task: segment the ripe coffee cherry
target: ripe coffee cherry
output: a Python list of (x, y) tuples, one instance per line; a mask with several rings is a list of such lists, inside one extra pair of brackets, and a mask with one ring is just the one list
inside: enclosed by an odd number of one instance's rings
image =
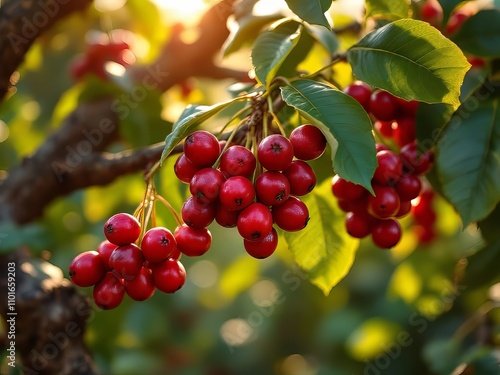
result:
[(236, 227), (237, 223), (237, 219), (240, 211), (227, 209), (222, 203), (216, 205), (215, 219), (218, 224), (223, 227), (229, 228)]
[(338, 175), (335, 175), (332, 179), (332, 192), (334, 196), (341, 200), (355, 200), (361, 197), (367, 193), (367, 190), (363, 186), (355, 184), (342, 178)]
[(261, 203), (252, 203), (239, 214), (237, 222), (237, 228), (240, 235), (245, 239), (251, 241), (261, 241), (271, 232), (273, 221), (272, 215), (268, 207)]
[(180, 289), (184, 285), (186, 277), (186, 273), (185, 269), (183, 265), (180, 261), (173, 259), (167, 259), (153, 269), (153, 275), (154, 283), (157, 289), (165, 293), (173, 293)]
[(445, 30), (448, 35), (455, 33), (462, 25), (467, 19), (477, 12), (476, 5), (472, 3), (470, 7), (468, 3), (467, 5), (462, 6), (453, 12), (447, 22)]
[(113, 272), (107, 272), (104, 276), (102, 280), (94, 286), (93, 291), (93, 299), (96, 305), (100, 308), (106, 310), (114, 309), (121, 303), (124, 297), (125, 293), (125, 289), (122, 280), (117, 277)]
[(437, 217), (432, 204), (432, 197), (424, 193), (418, 198), (412, 202), (411, 212), (414, 220), (419, 224), (427, 226), (432, 226), (436, 221)]
[(110, 270), (109, 263), (109, 258), (114, 249), (116, 249), (117, 245), (113, 244), (106, 240), (103, 240), (99, 245), (97, 249), (97, 251), (100, 255), (105, 267), (106, 271)]
[(369, 107), (370, 111), (377, 120), (386, 121), (391, 121), (395, 119), (398, 110), (396, 98), (391, 94), (383, 90), (376, 90), (371, 94), (369, 102)]
[(428, 22), (431, 25), (437, 28), (440, 28), (443, 18), (443, 10), (440, 4), (437, 0), (426, 0), (421, 9), (421, 20)]
[(369, 104), (370, 98), (372, 91), (370, 86), (366, 83), (358, 80), (347, 86), (343, 91), (346, 94), (352, 97), (360, 103), (368, 113), (369, 109)]
[(272, 214), (274, 221), (279, 228), (289, 232), (298, 231), (304, 228), (307, 224), (309, 220), (309, 212), (307, 206), (298, 197), (290, 196), (288, 200), (281, 205), (277, 206), (273, 206)]
[(400, 200), (398, 195), (395, 189), (391, 187), (385, 186), (378, 186), (376, 185), (372, 187), (376, 196), (369, 196), (368, 203), (368, 212), (373, 216), (377, 218), (382, 219), (393, 217), (398, 211), (400, 207)]
[(184, 153), (188, 159), (190, 161), (198, 167), (209, 167), (213, 165), (219, 156), (221, 150), (220, 145), (216, 137), (208, 131), (202, 130), (194, 132), (187, 137), (184, 144)]
[(401, 201), (400, 204), (400, 208), (396, 214), (395, 215), (396, 218), (401, 218), (405, 216), (411, 212), (411, 206), (412, 208), (411, 201)]
[(259, 161), (264, 168), (268, 170), (281, 171), (289, 166), (293, 159), (294, 153), (292, 144), (287, 138), (279, 134), (272, 134), (261, 141), (257, 150), (257, 156)]
[(161, 262), (168, 258), (176, 254), (176, 241), (173, 234), (169, 229), (162, 227), (155, 227), (148, 230), (144, 235), (141, 242), (141, 247), (144, 258), (153, 265)]
[(215, 216), (215, 203), (198, 203), (194, 197), (189, 197), (184, 203), (181, 210), (181, 215), (184, 222), (191, 227), (200, 228), (206, 227), (214, 220)]
[(324, 152), (326, 148), (327, 140), (321, 131), (315, 126), (309, 124), (305, 124), (294, 129), (291, 133), (289, 139), (293, 147), (294, 155), (297, 159), (306, 160), (313, 160), (319, 158)]
[(239, 145), (235, 145), (228, 148), (222, 155), (220, 161), (219, 168), (224, 175), (228, 177), (233, 176), (242, 176), (250, 178), (254, 172), (256, 165), (256, 159), (254, 155), (251, 151), (244, 147)]
[(117, 247), (112, 253), (109, 259), (109, 264), (116, 274), (125, 280), (131, 280), (135, 278), (139, 272), (144, 262), (144, 258), (142, 252), (140, 248), (134, 244), (128, 244)]
[(411, 174), (412, 175), (405, 175), (401, 177), (399, 181), (395, 184), (395, 188), (399, 196), (401, 201), (410, 201), (418, 197), (420, 193), (422, 188), (422, 184), (419, 177), (415, 175)]
[(345, 226), (347, 231), (352, 237), (361, 239), (371, 234), (373, 225), (377, 220), (366, 213), (349, 212), (346, 216), (345, 222)]
[(197, 172), (193, 177), (190, 182), (189, 188), (191, 193), (196, 199), (199, 203), (206, 203), (215, 202), (218, 197), (220, 188), (226, 179), (225, 178), (221, 171), (211, 168), (204, 168)]
[(376, 169), (373, 177), (373, 181), (378, 184), (383, 185), (393, 186), (400, 179), (402, 172), (402, 164), (400, 158), (395, 154), (391, 151), (387, 150), (382, 150), (384, 151), (379, 151), (376, 155), (378, 163), (378, 167)]
[(434, 154), (432, 150), (428, 150), (421, 155), (419, 153), (416, 142), (415, 141), (408, 144), (401, 148), (400, 153), (400, 157), (402, 161), (403, 165), (404, 173), (409, 174), (422, 175), (427, 173), (431, 169), (434, 159)]
[(316, 185), (317, 180), (316, 175), (313, 169), (310, 165), (305, 162), (301, 160), (295, 160), (281, 173), (288, 179), (290, 186), (290, 194), (297, 196), (302, 196), (307, 194), (313, 190)]
[(125, 290), (128, 296), (134, 300), (138, 301), (142, 301), (146, 300), (152, 296), (155, 291), (155, 287), (153, 279), (152, 272), (149, 268), (142, 267), (138, 275), (134, 279), (129, 281), (125, 280), (124, 283)]
[(288, 199), (290, 192), (290, 185), (288, 179), (284, 175), (279, 172), (273, 171), (266, 171), (257, 177), (255, 181), (255, 189), (258, 200), (265, 205), (269, 206), (272, 205), (279, 205), (283, 203)]
[(375, 223), (373, 227), (371, 237), (374, 244), (379, 247), (383, 249), (388, 249), (393, 247), (400, 241), (402, 234), (402, 230), (400, 225), (398, 221), (394, 219), (388, 219), (384, 220), (380, 220)]
[(70, 264), (69, 269), (69, 275), (72, 282), (77, 285), (83, 287), (91, 286), (96, 284), (105, 276), (105, 265), (100, 255), (97, 251), (86, 251), (76, 256)]
[(219, 192), (219, 200), (228, 210), (241, 210), (251, 204), (255, 197), (255, 190), (251, 181), (243, 176), (234, 176), (227, 179), (222, 185)]
[(373, 125), (376, 131), (382, 136), (388, 138), (392, 138), (393, 136), (393, 121), (384, 121), (376, 120)]
[(179, 251), (188, 256), (200, 256), (206, 253), (209, 249), (211, 245), (212, 239), (211, 232), (206, 228), (195, 228), (182, 224), (184, 225), (178, 226), (174, 232), (174, 236), (177, 242), (177, 247)]
[(273, 227), (270, 233), (260, 241), (251, 241), (244, 239), (244, 246), (247, 253), (251, 256), (258, 259), (263, 259), (268, 257), (276, 250), (278, 243), (278, 236), (276, 231)]
[(397, 144), (400, 148), (411, 142), (415, 141), (416, 136), (415, 121), (415, 117), (402, 117), (397, 119), (393, 124), (393, 138)]
[(401, 98), (396, 98), (400, 112), (400, 117), (407, 118), (415, 118), (420, 102), (413, 100), (408, 101)]
[(177, 177), (180, 181), (185, 183), (189, 183), (197, 171), (198, 172), (200, 168), (187, 159), (187, 158), (183, 152), (175, 162), (174, 167), (174, 172)]
[(138, 220), (133, 216), (127, 213), (119, 213), (114, 215), (105, 222), (104, 227), (104, 233), (108, 241), (116, 245), (123, 245), (135, 242), (138, 238), (140, 234), (141, 230), (140, 224)]

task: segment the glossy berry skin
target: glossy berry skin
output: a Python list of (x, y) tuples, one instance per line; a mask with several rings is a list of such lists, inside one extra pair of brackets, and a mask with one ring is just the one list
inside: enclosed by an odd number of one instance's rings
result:
[(370, 111), (377, 120), (386, 121), (390, 121), (394, 120), (397, 114), (398, 109), (397, 102), (394, 96), (386, 91), (380, 90), (376, 90), (371, 94), (369, 103), (369, 107)]
[(408, 144), (401, 148), (400, 153), (400, 157), (402, 161), (403, 165), (404, 173), (409, 174), (422, 175), (427, 173), (432, 167), (434, 159), (434, 154), (432, 150), (427, 150), (420, 156), (416, 142), (413, 142)]
[(462, 6), (453, 12), (450, 16), (446, 25), (445, 32), (449, 35), (454, 33), (461, 27), (464, 22), (474, 14), (477, 12), (473, 3), (470, 7), (466, 5)]
[(411, 213), (415, 222), (422, 225), (427, 226), (432, 226), (436, 222), (437, 216), (435, 212), (432, 204), (432, 200), (428, 198), (422, 194), (417, 200), (412, 203)]
[(226, 180), (222, 172), (216, 169), (210, 168), (204, 168), (194, 174), (190, 182), (189, 188), (191, 193), (196, 199), (199, 203), (208, 203), (215, 202), (219, 195), (219, 191), (222, 185)]
[(398, 182), (394, 186), (399, 196), (401, 201), (409, 201), (418, 197), (422, 189), (422, 184), (420, 179), (418, 176), (410, 174), (411, 175), (406, 175), (402, 176)]
[(279, 205), (285, 202), (288, 198), (290, 194), (290, 185), (288, 179), (284, 175), (279, 172), (273, 171), (266, 171), (258, 176), (255, 181), (255, 189), (258, 201), (268, 206), (275, 205)]
[(226, 149), (226, 151), (222, 154), (219, 165), (219, 168), (223, 174), (227, 177), (234, 176), (242, 176), (250, 178), (254, 172), (256, 165), (256, 159), (252, 152), (246, 148), (237, 144)]
[(358, 80), (344, 88), (343, 92), (348, 95), (352, 97), (362, 105), (366, 111), (369, 111), (369, 104), (370, 98), (372, 91), (370, 86), (366, 83)]
[(77, 255), (72, 261), (69, 266), (69, 275), (72, 282), (76, 285), (83, 287), (91, 286), (97, 284), (104, 276), (106, 272), (105, 268), (105, 264), (102, 259), (100, 254), (96, 251), (87, 251)]
[(168, 259), (163, 262), (153, 269), (153, 275), (154, 283), (157, 289), (165, 293), (174, 293), (178, 290), (184, 285), (186, 277), (186, 273), (185, 269), (183, 265), (180, 261), (172, 259)]
[(402, 117), (397, 119), (393, 124), (393, 138), (396, 143), (400, 148), (416, 140), (415, 117)]
[(257, 157), (262, 167), (268, 170), (281, 171), (287, 168), (293, 160), (294, 152), (291, 142), (285, 137), (279, 134), (272, 134), (262, 140), (258, 146), (257, 153)]
[(375, 171), (373, 178), (373, 182), (382, 185), (393, 186), (400, 178), (403, 170), (402, 163), (399, 156), (388, 150), (382, 150), (384, 151), (379, 151), (376, 155), (378, 163), (378, 166)]
[(237, 223), (237, 219), (240, 211), (227, 209), (223, 204), (220, 203), (216, 205), (215, 215), (215, 219), (218, 224), (223, 227), (230, 228), (236, 227)]
[(355, 200), (361, 197), (367, 193), (366, 189), (360, 185), (355, 184), (342, 178), (338, 175), (335, 175), (332, 179), (332, 192), (334, 196), (341, 200)]
[(382, 136), (388, 138), (392, 138), (393, 134), (393, 121), (383, 121), (377, 120), (373, 125), (376, 131)]
[(437, 28), (440, 28), (443, 18), (443, 10), (441, 6), (437, 0), (427, 0), (423, 5), (420, 11), (421, 19), (422, 20)]
[(198, 167), (209, 167), (213, 165), (219, 156), (221, 151), (219, 142), (215, 136), (209, 132), (204, 130), (200, 130), (192, 133), (186, 138), (184, 145), (184, 153), (188, 160)]
[(313, 160), (318, 158), (325, 152), (327, 141), (324, 135), (317, 127), (310, 124), (304, 124), (294, 129), (290, 134), (289, 139), (293, 147), (294, 155), (297, 159), (304, 160)]
[(240, 235), (245, 239), (251, 241), (261, 241), (271, 232), (273, 221), (273, 217), (268, 207), (261, 203), (253, 203), (247, 207), (239, 214), (237, 222), (237, 229)]
[(155, 290), (155, 286), (152, 274), (152, 271), (148, 268), (142, 267), (138, 275), (132, 280), (128, 281), (124, 281), (125, 290), (128, 296), (134, 300), (139, 301), (143, 301), (148, 299), (154, 294)]
[(313, 190), (316, 185), (317, 181), (316, 175), (312, 167), (304, 161), (300, 160), (295, 160), (281, 173), (288, 179), (290, 186), (290, 194), (297, 196), (302, 196), (307, 194)]
[(117, 247), (112, 253), (109, 259), (109, 264), (112, 270), (121, 278), (125, 280), (131, 280), (135, 278), (140, 271), (143, 265), (144, 261), (144, 257), (140, 248), (134, 244), (128, 244)]
[(377, 246), (382, 249), (388, 249), (393, 247), (400, 241), (402, 234), (402, 230), (400, 225), (398, 221), (394, 219), (389, 219), (385, 220), (380, 220), (375, 223), (373, 227), (371, 236), (373, 243)]
[(174, 172), (176, 176), (180, 181), (185, 183), (189, 183), (193, 177), (200, 169), (200, 168), (187, 159), (187, 158), (183, 152), (175, 162), (174, 167)]
[(162, 227), (153, 227), (146, 232), (143, 237), (141, 243), (141, 249), (145, 260), (153, 264), (159, 263), (172, 256), (176, 253), (176, 241), (173, 234), (168, 228)]
[(254, 186), (250, 180), (242, 176), (234, 176), (227, 179), (222, 185), (219, 192), (219, 200), (228, 210), (241, 210), (251, 204), (255, 197), (255, 191)]
[(133, 216), (127, 213), (119, 213), (114, 215), (105, 222), (104, 227), (104, 233), (108, 241), (116, 245), (125, 245), (130, 243), (134, 243), (139, 237), (141, 230), (140, 224), (138, 220)]
[(378, 186), (376, 185), (372, 187), (376, 196), (369, 196), (368, 203), (368, 210), (369, 214), (376, 218), (383, 219), (393, 217), (398, 211), (400, 207), (400, 201), (399, 196), (394, 188), (385, 186)]
[(122, 280), (117, 277), (113, 272), (107, 272), (103, 278), (99, 283), (94, 286), (93, 291), (93, 299), (96, 305), (100, 308), (106, 310), (110, 310), (115, 308), (120, 305), (124, 297), (125, 293), (125, 289)]
[(411, 201), (400, 201), (400, 207), (398, 211), (394, 216), (396, 218), (401, 218), (406, 216), (411, 212), (412, 204), (411, 206)]
[(200, 256), (206, 253), (209, 249), (211, 245), (212, 239), (211, 232), (206, 228), (202, 228), (200, 229), (191, 227), (185, 224), (178, 226), (174, 232), (174, 236), (176, 240), (179, 251), (184, 254), (188, 256)]
[(288, 200), (282, 205), (273, 207), (272, 214), (274, 221), (279, 228), (289, 232), (298, 231), (304, 228), (307, 224), (309, 220), (309, 212), (307, 206), (298, 197), (290, 196)]
[(197, 202), (195, 198), (191, 196), (184, 203), (181, 209), (182, 220), (188, 225), (195, 228), (201, 228), (206, 227), (214, 220), (215, 216), (215, 203), (201, 203)]
[(268, 257), (276, 250), (278, 243), (278, 236), (276, 231), (273, 227), (270, 233), (260, 241), (251, 241), (244, 239), (244, 247), (247, 253), (251, 256), (258, 259), (263, 259)]
[(103, 240), (99, 245), (97, 249), (97, 251), (100, 255), (105, 267), (106, 271), (110, 271), (109, 262), (109, 258), (114, 249), (116, 249), (117, 245), (111, 243), (107, 240)]
[(360, 213), (350, 212), (346, 214), (345, 225), (347, 231), (352, 237), (360, 239), (366, 237), (371, 234), (373, 226), (376, 220), (368, 215), (367, 213)]

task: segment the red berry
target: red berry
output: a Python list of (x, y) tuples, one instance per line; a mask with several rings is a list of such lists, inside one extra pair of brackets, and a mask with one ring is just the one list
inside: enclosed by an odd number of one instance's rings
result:
[(350, 212), (346, 214), (345, 225), (347, 231), (352, 237), (357, 238), (363, 238), (367, 236), (372, 232), (372, 228), (376, 220), (365, 213), (363, 214), (354, 212)]
[(124, 283), (125, 290), (128, 296), (134, 300), (139, 301), (143, 301), (149, 298), (153, 295), (155, 291), (155, 287), (151, 270), (145, 267), (142, 267), (138, 275), (134, 279), (129, 281), (125, 280)]
[(383, 137), (390, 138), (393, 136), (393, 126), (392, 128), (393, 121), (383, 121), (377, 120), (373, 125), (374, 127)]
[(180, 289), (184, 285), (186, 277), (186, 273), (185, 269), (183, 265), (180, 261), (173, 259), (167, 259), (153, 269), (153, 275), (154, 283), (157, 289), (165, 293), (173, 293)]
[(461, 27), (464, 22), (474, 14), (475, 14), (477, 10), (474, 5), (470, 6), (463, 6), (454, 11), (450, 16), (446, 25), (445, 33), (449, 35), (454, 33)]
[(219, 192), (219, 200), (228, 210), (241, 210), (251, 204), (255, 197), (255, 191), (254, 186), (250, 180), (241, 176), (234, 176), (227, 179), (222, 185)]
[(386, 145), (381, 143), (377, 143), (376, 146), (376, 153), (378, 153), (380, 151), (386, 150), (390, 150), (390, 148)]
[(371, 237), (374, 244), (379, 247), (383, 249), (388, 249), (393, 247), (400, 241), (402, 234), (402, 230), (400, 225), (398, 221), (394, 219), (389, 219), (385, 220), (380, 220), (375, 223), (373, 227)]
[(372, 187), (376, 196), (369, 196), (368, 203), (368, 212), (373, 216), (377, 218), (382, 219), (393, 217), (398, 211), (400, 207), (400, 200), (398, 195), (395, 189), (391, 187), (385, 186), (378, 186), (376, 185)]
[(189, 183), (193, 177), (200, 169), (200, 168), (187, 159), (187, 158), (183, 152), (175, 162), (174, 167), (174, 172), (177, 177), (180, 181), (185, 183)]
[(419, 244), (424, 245), (426, 245), (433, 241), (437, 236), (437, 233), (433, 227), (433, 226), (417, 224), (413, 226), (413, 229), (416, 234), (419, 241)]
[(378, 163), (378, 167), (376, 169), (373, 177), (373, 181), (378, 184), (383, 185), (393, 186), (400, 178), (402, 173), (402, 164), (400, 158), (395, 154), (391, 151), (387, 150), (382, 150), (384, 151), (379, 151), (376, 155)]
[(401, 98), (396, 98), (398, 103), (398, 105), (400, 112), (400, 117), (404, 117), (415, 118), (420, 102), (413, 100), (408, 101)]
[(440, 4), (437, 0), (427, 0), (423, 5), (421, 9), (421, 20), (422, 20), (437, 28), (440, 28), (443, 18), (443, 10)]
[(400, 207), (398, 211), (394, 216), (396, 218), (401, 218), (405, 216), (411, 212), (412, 204), (411, 206), (411, 201), (400, 201)]
[(358, 80), (344, 88), (343, 92), (348, 95), (352, 97), (360, 103), (368, 113), (369, 109), (369, 104), (370, 98), (372, 91), (371, 87), (366, 83)]
[(290, 196), (288, 200), (281, 205), (277, 206), (273, 206), (272, 215), (277, 226), (283, 230), (291, 232), (303, 229), (307, 224), (309, 220), (309, 212), (306, 204), (296, 197)]
[(307, 194), (313, 190), (316, 185), (317, 180), (316, 175), (312, 167), (304, 161), (300, 160), (295, 160), (281, 173), (288, 179), (290, 186), (290, 194), (297, 196), (302, 196)]
[(391, 94), (383, 90), (376, 90), (371, 94), (369, 102), (369, 107), (370, 111), (377, 120), (386, 121), (391, 121), (395, 119), (397, 112), (398, 108), (396, 98)]
[(398, 146), (402, 147), (409, 143), (413, 142), (416, 138), (415, 121), (415, 117), (402, 117), (393, 122), (393, 138)]
[(128, 244), (117, 247), (112, 253), (109, 259), (109, 264), (112, 270), (119, 276), (123, 279), (127, 280), (131, 280), (135, 278), (143, 265), (144, 261), (144, 257), (140, 248), (134, 244)]
[(290, 185), (288, 180), (282, 173), (274, 171), (266, 171), (257, 177), (255, 181), (255, 189), (258, 200), (265, 205), (269, 206), (272, 205), (279, 205), (285, 202), (288, 198), (290, 194)]
[(400, 178), (400, 180), (395, 184), (395, 188), (399, 196), (401, 201), (410, 201), (418, 197), (422, 189), (422, 185), (421, 181), (419, 177), (415, 175), (405, 175)]
[(332, 179), (332, 192), (334, 196), (341, 200), (355, 200), (361, 197), (367, 193), (367, 190), (363, 186), (355, 184), (342, 178), (338, 175), (335, 175)]
[(162, 227), (155, 227), (148, 230), (144, 235), (141, 242), (141, 247), (144, 258), (149, 262), (153, 264), (157, 264), (174, 255), (176, 252), (176, 241), (172, 233), (169, 229)]
[(218, 197), (220, 188), (226, 179), (225, 178), (221, 171), (211, 168), (203, 168), (194, 175), (190, 182), (189, 188), (191, 193), (196, 199), (200, 203), (206, 203), (215, 202)]
[(218, 224), (223, 227), (230, 228), (237, 226), (237, 219), (239, 215), (240, 211), (232, 210), (227, 209), (222, 203), (216, 205), (215, 219)]
[(220, 145), (216, 137), (208, 131), (202, 130), (194, 132), (187, 137), (184, 144), (184, 154), (193, 164), (199, 167), (209, 167), (213, 165), (219, 156), (221, 150)]
[(219, 168), (224, 175), (228, 177), (233, 176), (242, 176), (250, 178), (254, 172), (256, 165), (256, 159), (254, 155), (251, 151), (244, 147), (239, 145), (235, 145), (228, 148), (222, 155), (220, 161)]
[(97, 249), (97, 251), (100, 255), (104, 264), (106, 271), (110, 270), (109, 263), (109, 258), (114, 249), (116, 249), (117, 245), (111, 243), (107, 240), (103, 240), (99, 245)]
[(174, 236), (177, 242), (177, 247), (179, 251), (188, 256), (200, 256), (206, 253), (209, 249), (211, 245), (212, 239), (211, 232), (206, 228), (194, 228), (184, 224), (177, 227), (174, 232)]
[(214, 220), (215, 216), (215, 203), (200, 203), (193, 197), (189, 197), (184, 203), (181, 210), (181, 215), (184, 222), (191, 227), (200, 228), (206, 227)]
[(86, 251), (76, 256), (69, 265), (69, 275), (72, 282), (76, 285), (83, 287), (91, 286), (97, 284), (104, 276), (106, 272), (105, 269), (105, 264), (97, 251)]
[(293, 147), (294, 155), (297, 159), (306, 160), (313, 160), (318, 158), (325, 152), (327, 141), (324, 135), (317, 127), (310, 124), (305, 124), (294, 129), (291, 133), (289, 139)]
[(104, 227), (104, 233), (108, 241), (116, 245), (125, 245), (130, 243), (134, 243), (139, 237), (141, 231), (141, 227), (139, 221), (133, 216), (127, 213), (119, 213), (114, 215), (105, 222)]
[(261, 203), (252, 203), (239, 214), (237, 222), (237, 228), (240, 235), (245, 239), (251, 241), (261, 241), (271, 232), (273, 221), (273, 217), (268, 207)]
[(244, 247), (248, 254), (255, 258), (260, 259), (266, 258), (270, 256), (276, 249), (278, 244), (278, 236), (276, 231), (273, 227), (270, 233), (260, 241), (250, 241), (244, 238)]
[(412, 206), (411, 211), (413, 217), (416, 223), (427, 226), (431, 226), (436, 222), (437, 216), (433, 208), (432, 201), (426, 198), (422, 194), (419, 198), (412, 202)]
[(289, 166), (293, 159), (294, 153), (292, 144), (287, 138), (279, 134), (273, 134), (263, 139), (258, 146), (257, 152), (257, 156), (260, 163), (267, 170), (281, 171)]
[(419, 155), (418, 147), (415, 141), (408, 144), (401, 148), (400, 153), (400, 157), (402, 161), (403, 165), (404, 174), (409, 174), (422, 175), (427, 173), (432, 167), (434, 159), (434, 154), (432, 150), (425, 151), (422, 155)]
[(117, 277), (113, 272), (107, 272), (101, 281), (94, 286), (93, 291), (93, 299), (97, 306), (102, 309), (107, 310), (115, 308), (122, 302), (125, 293), (125, 289), (122, 280)]

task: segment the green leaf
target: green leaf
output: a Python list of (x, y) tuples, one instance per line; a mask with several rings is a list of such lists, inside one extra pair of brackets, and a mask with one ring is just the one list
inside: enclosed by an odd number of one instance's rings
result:
[(393, 0), (389, 1), (385, 0), (366, 0), (366, 18), (380, 18), (392, 20), (395, 20), (408, 17), (410, 6), (409, 2), (406, 0)]
[(297, 232), (285, 232), (285, 238), (297, 264), (308, 274), (310, 282), (322, 290), (327, 296), (331, 290), (349, 271), (354, 261), (356, 251), (359, 245), (359, 240), (352, 238), (346, 231), (344, 225), (345, 216), (336, 205), (334, 200), (328, 198), (331, 194), (331, 183), (329, 178), (315, 188), (313, 192), (300, 198), (309, 208), (310, 221), (305, 228)]
[(480, 57), (484, 57), (491, 58), (500, 57), (500, 9), (487, 9), (480, 11), (466, 20), (453, 37), (453, 40), (465, 53)]
[(438, 0), (443, 10), (443, 24), (446, 24), (453, 10), (461, 3), (468, 1), (469, 0)]
[(416, 136), (420, 146), (424, 150), (434, 147), (441, 132), (450, 119), (454, 112), (454, 108), (450, 105), (441, 103), (432, 104), (420, 103), (417, 112), (415, 121), (416, 132)]
[(0, 224), (0, 254), (12, 251), (22, 246), (27, 246), (33, 249), (40, 250), (47, 246), (50, 242), (49, 241), (48, 231), (43, 227), (35, 223), (19, 226), (10, 221), (2, 221)]
[[(467, 266), (465, 270), (464, 277), (461, 282), (462, 284), (472, 288), (478, 287), (482, 288), (486, 285), (488, 285), (499, 278), (498, 268), (498, 264), (500, 264), (500, 240), (497, 240), (480, 249), (476, 252), (468, 257), (467, 258)], [(498, 221), (495, 229), (498, 231)]]
[(257, 259), (249, 257), (246, 254), (239, 257), (230, 265), (225, 269), (220, 278), (219, 287), (222, 294), (227, 298), (232, 299), (257, 282), (260, 272), (260, 263)]
[(500, 240), (500, 232), (498, 229), (498, 223), (500, 223), (500, 204), (498, 204), (494, 210), (484, 219), (478, 222), (478, 227), (480, 228), (482, 236), (486, 242), (491, 243), (496, 240)]
[(257, 39), (252, 50), (251, 55), (252, 63), (255, 69), (257, 77), (261, 83), (267, 87), (275, 76), (282, 63), (298, 42), (301, 30), (300, 24), (296, 21), (288, 20), (279, 24), (273, 29), (262, 32)]
[(298, 75), (297, 68), (307, 57), (310, 52), (314, 46), (316, 40), (307, 32), (301, 32), (296, 44), (281, 64), (278, 70), (276, 71), (275, 76), (286, 77), (286, 78), (295, 77)]
[(464, 108), (460, 108), (452, 118), (442, 137), (438, 143), (436, 164), (438, 175), (443, 187), (443, 191), (446, 197), (453, 205), (461, 216), (465, 226), (472, 222), (486, 218), (500, 200), (500, 98), (490, 100), (476, 101), (477, 109), (471, 113)]
[(331, 7), (332, 0), (310, 0), (306, 1), (298, 0), (285, 0), (289, 8), (298, 16), (303, 20), (309, 23), (314, 24), (320, 25), (330, 29), (330, 24), (325, 16), (325, 12)]
[(371, 191), (371, 179), (377, 166), (377, 162), (375, 154), (375, 142), (369, 117), (360, 104), (355, 100), (342, 92), (324, 84), (309, 80), (298, 80), (285, 87), (282, 87), (282, 97), (287, 104), (295, 108), (298, 112), (322, 131), (332, 149), (333, 168), (340, 176), (348, 180), (361, 185)]
[(438, 340), (432, 341), (425, 346), (423, 352), (423, 356), (425, 360), (429, 365), (430, 369), (435, 373), (441, 375), (450, 375), (460, 363), (459, 358), (461, 353), (459, 344), (457, 341), (450, 339), (440, 339)]
[(309, 34), (325, 48), (330, 55), (336, 53), (339, 48), (340, 44), (334, 32), (323, 27), (315, 25), (306, 24), (306, 30), (308, 34)]
[(399, 97), (408, 100), (416, 100), (429, 103), (446, 103), (455, 106), (459, 105), (459, 91), (465, 74), (470, 66), (462, 52), (454, 43), (447, 39), (435, 28), (425, 22), (409, 19), (403, 19), (391, 23), (368, 34), (347, 51), (347, 57), (357, 78), (364, 81), (373, 86), (386, 90)]

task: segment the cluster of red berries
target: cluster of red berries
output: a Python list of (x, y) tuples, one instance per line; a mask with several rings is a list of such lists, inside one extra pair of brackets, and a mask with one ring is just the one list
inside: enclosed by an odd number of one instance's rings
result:
[(88, 287), (93, 286), (93, 298), (97, 306), (103, 309), (113, 309), (121, 303), (125, 294), (137, 301), (142, 301), (151, 297), (157, 289), (166, 293), (173, 293), (182, 287), (185, 281), (186, 273), (182, 264), (179, 260), (180, 254), (176, 237), (169, 229), (161, 227), (154, 227), (145, 232), (140, 242), (140, 247), (136, 244), (141, 234), (141, 225), (135, 217), (126, 213), (118, 213), (107, 220), (104, 226), (104, 232), (106, 239), (98, 246), (97, 251), (87, 251), (75, 256), (69, 267), (69, 275), (73, 283), (82, 287)]
[[(205, 233), (207, 226), (215, 220), (220, 226), (229, 228), (236, 227), (243, 240), (245, 248), (249, 255), (258, 258), (266, 258), (274, 252), (278, 243), (278, 236), (273, 224), (285, 231), (299, 231), (307, 225), (309, 218), (309, 212), (306, 205), (299, 197), (308, 194), (316, 186), (316, 175), (312, 168), (306, 161), (315, 159), (322, 155), (326, 147), (326, 139), (318, 128), (308, 123), (295, 128), (288, 138), (279, 134), (273, 134), (263, 138), (258, 144), (254, 152), (244, 146), (232, 144), (223, 147), (214, 135), (206, 131), (195, 131), (186, 138), (184, 145), (184, 151), (176, 161), (174, 171), (179, 180), (188, 184), (191, 194), (182, 207), (181, 214), (187, 230), (193, 233)], [(209, 247), (201, 249), (179, 249), (183, 253), (190, 256), (202, 255)]]

